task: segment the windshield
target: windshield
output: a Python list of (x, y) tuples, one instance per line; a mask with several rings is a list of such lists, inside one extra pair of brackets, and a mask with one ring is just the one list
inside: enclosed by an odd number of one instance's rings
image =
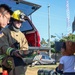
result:
[(52, 59), (50, 57), (46, 55), (47, 56), (42, 56), (42, 59)]

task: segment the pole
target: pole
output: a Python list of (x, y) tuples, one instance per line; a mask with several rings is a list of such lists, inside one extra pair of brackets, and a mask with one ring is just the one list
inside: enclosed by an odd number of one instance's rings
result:
[(49, 51), (49, 55), (51, 58), (51, 49), (50, 38), (50, 5), (48, 5), (48, 37), (49, 43), (48, 41)]

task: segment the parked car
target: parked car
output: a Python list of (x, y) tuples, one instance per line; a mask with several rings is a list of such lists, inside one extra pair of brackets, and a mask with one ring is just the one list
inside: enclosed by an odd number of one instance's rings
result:
[(39, 60), (38, 61), (36, 64), (44, 65), (55, 64), (56, 64), (56, 63), (55, 59), (54, 59), (47, 55), (42, 55), (41, 59)]

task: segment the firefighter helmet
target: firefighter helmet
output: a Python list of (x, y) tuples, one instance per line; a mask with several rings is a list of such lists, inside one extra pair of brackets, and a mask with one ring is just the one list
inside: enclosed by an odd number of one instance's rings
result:
[(25, 16), (26, 16), (22, 11), (18, 10), (17, 10), (13, 12), (12, 17), (13, 19), (21, 21), (25, 21)]

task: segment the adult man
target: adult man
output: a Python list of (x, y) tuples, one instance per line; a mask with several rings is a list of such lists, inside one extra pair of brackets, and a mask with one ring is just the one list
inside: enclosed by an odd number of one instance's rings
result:
[[(4, 35), (2, 31), (1, 31), (9, 22), (11, 16), (13, 12), (8, 5), (4, 4), (1, 4), (0, 7), (0, 40), (1, 38), (0, 43), (0, 47), (4, 44), (4, 40), (1, 39), (5, 36)], [(1, 48), (0, 50), (0, 59), (4, 58), (3, 57), (1, 54)], [(2, 60), (0, 60), (0, 64), (1, 64)]]
[[(0, 4), (0, 37), (1, 39), (4, 35), (1, 30), (3, 29), (1, 28), (4, 28), (9, 22), (11, 16), (13, 12), (8, 5), (4, 4)], [(0, 63), (3, 61), (1, 59), (4, 57), (1, 55), (0, 56)], [(5, 42), (1, 41), (0, 41), (0, 46)], [(1, 49), (0, 52), (1, 54)]]
[(22, 59), (24, 55), (27, 56), (33, 53), (31, 51), (27, 51), (28, 49), (28, 43), (25, 37), (25, 36), (20, 30), (21, 25), (24, 20), (25, 22), (25, 14), (19, 10), (17, 10), (13, 12), (11, 20), (10, 19), (10, 23), (8, 27), (8, 28), (3, 29), (2, 31), (4, 34), (4, 38), (3, 36), (0, 40), (2, 40), (7, 39), (5, 40), (5, 44), (4, 44), (0, 47), (1, 49), (1, 54), (4, 55), (3, 62), (2, 63), (3, 69), (9, 70), (8, 71), (9, 75), (25, 75), (25, 70), (27, 70), (23, 68), (26, 68), (26, 64), (25, 63)]

